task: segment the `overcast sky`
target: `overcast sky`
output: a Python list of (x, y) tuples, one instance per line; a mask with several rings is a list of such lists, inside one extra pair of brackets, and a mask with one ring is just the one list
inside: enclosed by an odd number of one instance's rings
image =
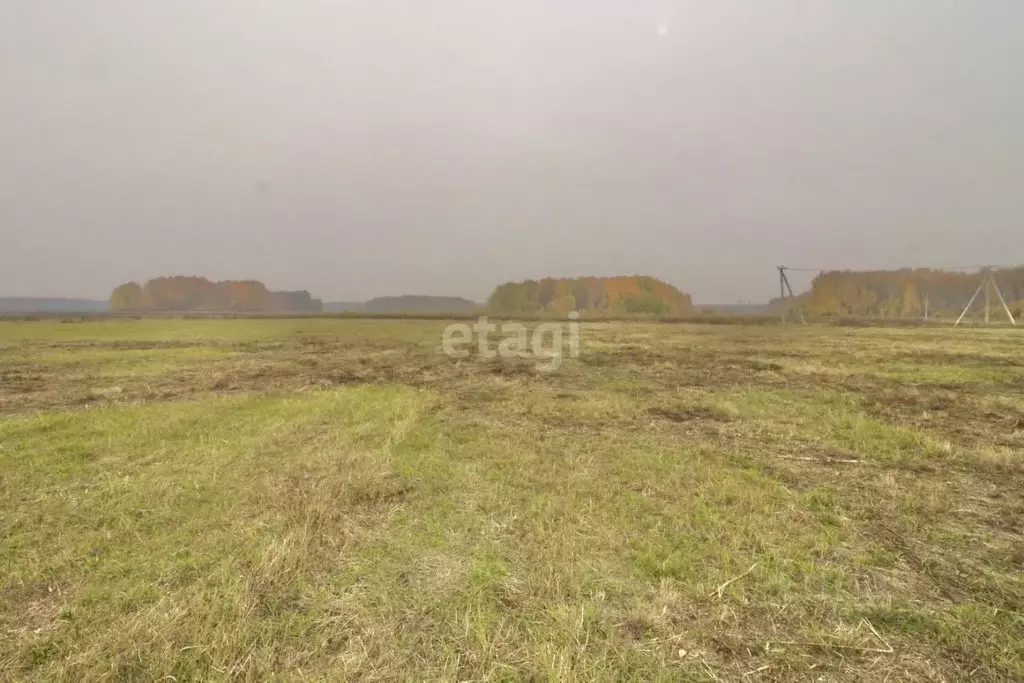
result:
[(328, 301), (407, 293), (448, 294), (483, 300), (500, 281), (546, 276), (650, 274), (675, 284), (702, 302), (765, 300), (776, 293), (778, 263), (817, 269), (1024, 263), (1024, 2), (1016, 0), (1, 0), (0, 13), (0, 295), (106, 297), (119, 282), (173, 274), (262, 279), (272, 288), (307, 289)]

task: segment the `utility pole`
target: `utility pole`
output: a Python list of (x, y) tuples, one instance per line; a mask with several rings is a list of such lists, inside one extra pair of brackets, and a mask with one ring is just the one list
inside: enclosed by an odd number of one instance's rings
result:
[(958, 326), (968, 313), (983, 290), (985, 291), (985, 304), (984, 319), (986, 324), (990, 322), (990, 314), (991, 292), (994, 290), (1011, 324), (1016, 325), (1016, 321), (1010, 310), (1000, 289), (994, 278), (993, 272), (990, 267), (985, 267), (982, 272), (983, 277), (981, 283), (971, 298), (954, 324), (954, 326)]
[(1011, 324), (1016, 325), (1016, 321), (1008, 306), (1006, 301), (999, 287), (995, 280), (994, 276), (990, 271), (990, 281), (992, 286), (996, 293), (1005, 313), (1010, 320)]
[(784, 276), (785, 267), (781, 266), (778, 266), (780, 291), (780, 301), (783, 305), (781, 311), (781, 322), (786, 323), (788, 311), (785, 307), (785, 274)]
[(986, 325), (990, 324), (991, 297), (992, 285), (990, 274), (987, 273), (985, 283), (984, 321)]
[(802, 324), (806, 324), (806, 320), (798, 304), (786, 274), (787, 267), (783, 266), (778, 266), (780, 281), (780, 292), (782, 300), (785, 301), (787, 290), (791, 301), (790, 308), (785, 308), (782, 313), (782, 322), (786, 322), (791, 308), (795, 308)]

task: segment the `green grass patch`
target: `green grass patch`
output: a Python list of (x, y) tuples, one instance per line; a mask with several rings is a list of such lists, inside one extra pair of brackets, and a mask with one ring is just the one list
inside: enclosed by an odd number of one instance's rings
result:
[(958, 331), (780, 326), (735, 327), (609, 323), (582, 325), (582, 354), (552, 373), (537, 373), (531, 363), (469, 357), (452, 362), (439, 349), (444, 321), (307, 319), (0, 322), (0, 675), (17, 680), (375, 679), (484, 680), (1012, 680), (1024, 677), (1024, 463), (1024, 393), (1015, 359), (1020, 339), (1013, 330)]

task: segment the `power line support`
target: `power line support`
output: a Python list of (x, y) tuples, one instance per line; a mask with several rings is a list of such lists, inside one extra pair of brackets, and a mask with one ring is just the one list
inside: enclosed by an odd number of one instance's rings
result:
[(985, 294), (985, 301), (984, 320), (986, 324), (990, 323), (990, 314), (991, 292), (994, 290), (1011, 324), (1016, 325), (1016, 321), (1005, 300), (1001, 291), (996, 282), (991, 268), (986, 268), (982, 270), (983, 276), (982, 281), (973, 295), (954, 324), (954, 327), (959, 325), (969, 312), (984, 288)]
[(1002, 306), (1004, 311), (1012, 325), (1016, 326), (1016, 321), (1012, 313), (1009, 308), (1005, 299), (995, 279), (994, 274), (990, 271), (989, 279), (993, 289), (997, 295), (998, 299)]
[(778, 268), (779, 274), (780, 300), (783, 304), (781, 312), (781, 322), (786, 323), (788, 315), (788, 310), (785, 306), (785, 287), (784, 280), (785, 282), (784, 267), (780, 266)]
[(781, 299), (785, 301), (788, 289), (788, 294), (790, 301), (789, 307), (784, 308), (782, 314), (782, 322), (786, 322), (789, 316), (790, 310), (795, 309), (799, 317), (801, 324), (806, 324), (806, 320), (793, 292), (786, 273), (787, 268), (784, 266), (778, 266), (780, 281), (780, 289)]
[(986, 274), (985, 298), (984, 307), (984, 321), (986, 325), (990, 324), (991, 298), (991, 293), (992, 289), (991, 282), (991, 278)]

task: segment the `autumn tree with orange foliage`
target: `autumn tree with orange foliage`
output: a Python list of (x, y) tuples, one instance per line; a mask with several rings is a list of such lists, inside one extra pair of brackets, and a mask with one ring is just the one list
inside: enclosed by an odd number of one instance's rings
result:
[(110, 299), (110, 306), (112, 310), (132, 311), (133, 310), (145, 310), (147, 306), (142, 287), (137, 282), (130, 282), (119, 286), (112, 292)]
[(304, 291), (294, 292), (272, 292), (261, 282), (252, 280), (214, 282), (202, 277), (191, 276), (156, 277), (141, 286), (134, 282), (121, 285), (113, 291), (110, 301), (111, 309), (117, 311), (222, 311), (261, 312), (322, 311), (322, 302)]
[[(981, 274), (927, 269), (901, 269), (888, 271), (834, 271), (822, 273), (813, 280), (810, 292), (801, 298), (801, 302), (809, 313), (827, 316), (860, 316), (902, 318), (915, 318), (923, 316), (926, 302), (930, 315), (944, 317), (956, 316), (966, 305), (983, 280)], [(1024, 268), (994, 270), (993, 274), (1012, 311), (1018, 316), (1024, 308)]]
[(622, 276), (618, 277), (587, 277), (572, 279), (545, 278), (538, 281), (531, 280), (515, 283), (505, 283), (496, 288), (489, 300), (488, 307), (492, 312), (502, 314), (548, 314), (565, 315), (574, 310), (599, 315), (684, 315), (693, 311), (691, 298), (674, 287), (654, 278), (643, 276)]

